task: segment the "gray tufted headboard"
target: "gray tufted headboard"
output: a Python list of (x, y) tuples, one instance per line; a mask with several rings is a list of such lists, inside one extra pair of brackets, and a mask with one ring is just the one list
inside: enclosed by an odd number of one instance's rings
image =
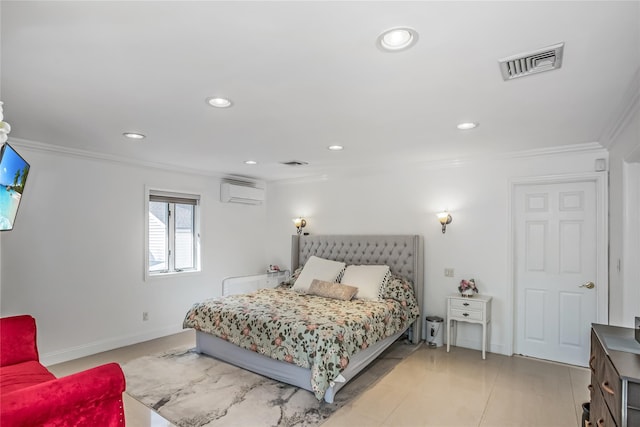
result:
[(413, 325), (412, 341), (417, 344), (421, 338), (424, 271), (424, 262), (422, 241), (421, 236), (415, 235), (293, 235), (292, 239), (291, 266), (292, 272), (297, 268), (305, 263), (310, 256), (314, 255), (322, 258), (344, 262), (348, 265), (388, 265), (393, 274), (402, 276), (412, 281), (416, 297), (420, 306), (421, 315)]

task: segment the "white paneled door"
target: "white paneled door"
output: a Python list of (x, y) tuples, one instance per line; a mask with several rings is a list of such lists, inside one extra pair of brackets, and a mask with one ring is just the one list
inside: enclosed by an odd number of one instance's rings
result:
[(593, 181), (579, 182), (521, 185), (516, 187), (514, 195), (515, 266), (515, 309), (516, 325), (515, 352), (523, 355), (577, 365), (586, 366), (588, 362), (591, 324), (597, 320), (597, 256), (596, 185)]

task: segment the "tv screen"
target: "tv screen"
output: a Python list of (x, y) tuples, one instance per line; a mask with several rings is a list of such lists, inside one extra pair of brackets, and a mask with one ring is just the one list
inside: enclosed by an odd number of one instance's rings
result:
[(0, 154), (0, 231), (4, 231), (13, 229), (15, 220), (30, 167), (28, 163), (6, 142), (2, 147)]

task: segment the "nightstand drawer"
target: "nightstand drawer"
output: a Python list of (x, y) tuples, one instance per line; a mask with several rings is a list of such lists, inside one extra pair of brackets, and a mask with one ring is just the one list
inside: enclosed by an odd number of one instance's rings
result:
[(468, 310), (483, 310), (485, 304), (481, 301), (473, 301), (472, 298), (457, 299), (451, 298), (451, 307), (455, 309)]
[(470, 320), (483, 321), (483, 311), (476, 311), (457, 309), (451, 308), (451, 317), (454, 318), (464, 320)]

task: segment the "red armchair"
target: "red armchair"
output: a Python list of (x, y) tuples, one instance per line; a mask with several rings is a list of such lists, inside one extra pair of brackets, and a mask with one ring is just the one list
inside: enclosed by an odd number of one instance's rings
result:
[(58, 379), (40, 364), (36, 341), (36, 323), (33, 317), (26, 315), (0, 318), (0, 423), (1, 427), (28, 426), (92, 426), (125, 427), (122, 395), (125, 389), (125, 379), (119, 364), (110, 363)]

